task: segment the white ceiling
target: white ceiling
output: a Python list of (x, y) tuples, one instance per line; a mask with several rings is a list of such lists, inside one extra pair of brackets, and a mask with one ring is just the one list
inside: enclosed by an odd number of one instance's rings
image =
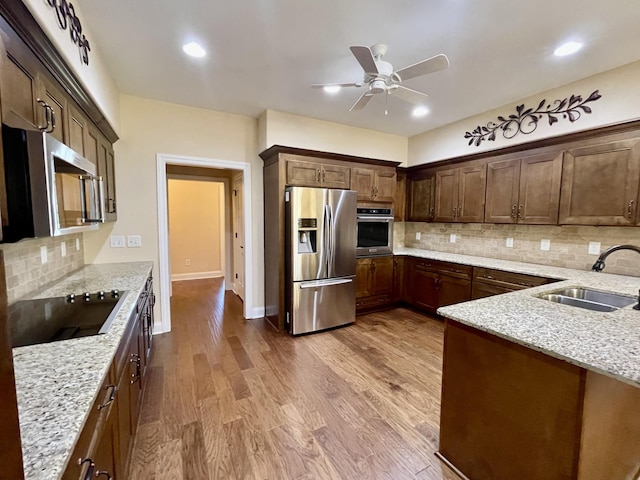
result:
[[(256, 0), (252, 1), (172, 0), (80, 0), (84, 19), (94, 37), (89, 40), (100, 49), (121, 93), (256, 117), (267, 108), (405, 136), (410, 136), (636, 60), (640, 59), (638, 24), (640, 5), (639, 0), (321, 0)], [(382, 42), (390, 48), (384, 59), (398, 69), (440, 53), (447, 54), (451, 63), (450, 69), (404, 82), (405, 86), (428, 93), (429, 116), (418, 120), (411, 118), (412, 105), (390, 97), (387, 117), (384, 113), (384, 95), (375, 96), (363, 111), (349, 112), (349, 108), (363, 92), (363, 88), (344, 89), (333, 97), (309, 86), (314, 83), (353, 82), (362, 80), (362, 70), (348, 48), (352, 45), (371, 45)], [(557, 45), (573, 38), (585, 42), (584, 48), (573, 57), (555, 58), (552, 53)], [(209, 53), (202, 60), (184, 56), (181, 46), (191, 40), (198, 40)], [(569, 92), (584, 95), (591, 92)]]

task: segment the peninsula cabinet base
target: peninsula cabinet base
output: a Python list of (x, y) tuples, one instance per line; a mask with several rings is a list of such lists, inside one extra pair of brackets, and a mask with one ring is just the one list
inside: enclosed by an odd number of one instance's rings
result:
[(446, 320), (442, 389), (439, 457), (470, 480), (633, 480), (640, 474), (640, 389), (450, 320)]

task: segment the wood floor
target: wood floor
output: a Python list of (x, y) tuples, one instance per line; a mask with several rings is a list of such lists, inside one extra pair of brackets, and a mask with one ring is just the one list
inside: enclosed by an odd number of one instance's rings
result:
[(231, 293), (225, 294), (220, 279), (174, 282), (171, 305), (173, 332), (154, 337), (154, 351), (131, 466), (131, 480), (169, 479), (173, 480), (240, 479), (301, 480), (321, 479), (458, 480), (433, 454), (437, 448), (443, 328), (442, 323), (402, 308), (359, 317), (355, 325), (297, 338), (275, 332), (261, 320), (243, 320), (241, 301)]

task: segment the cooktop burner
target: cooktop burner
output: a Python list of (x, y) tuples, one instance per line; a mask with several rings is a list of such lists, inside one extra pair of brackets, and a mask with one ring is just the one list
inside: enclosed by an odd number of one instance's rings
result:
[(108, 292), (102, 291), (95, 293), (85, 292), (81, 294), (71, 294), (67, 296), (19, 301), (9, 306), (8, 313), (8, 320), (12, 347), (31, 345), (45, 343), (106, 333), (117, 313), (127, 293), (112, 289)]

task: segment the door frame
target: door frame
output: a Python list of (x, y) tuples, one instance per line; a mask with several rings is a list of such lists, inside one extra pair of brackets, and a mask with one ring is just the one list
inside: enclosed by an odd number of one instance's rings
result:
[(253, 282), (246, 282), (250, 277), (250, 267), (253, 263), (253, 241), (251, 217), (252, 194), (251, 175), (251, 163), (245, 162), (168, 154), (156, 154), (158, 221), (158, 252), (160, 289), (162, 293), (159, 297), (159, 301), (161, 316), (161, 324), (158, 333), (165, 333), (171, 331), (170, 297), (171, 287), (169, 257), (168, 215), (167, 192), (167, 177), (166, 168), (167, 164), (198, 167), (242, 170), (243, 174), (244, 192), (243, 204), (245, 237), (250, 242), (245, 241), (245, 300), (243, 304), (243, 318), (253, 318), (254, 303)]

